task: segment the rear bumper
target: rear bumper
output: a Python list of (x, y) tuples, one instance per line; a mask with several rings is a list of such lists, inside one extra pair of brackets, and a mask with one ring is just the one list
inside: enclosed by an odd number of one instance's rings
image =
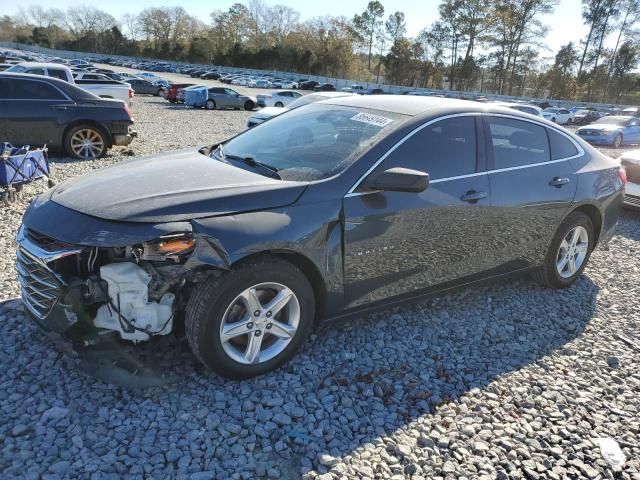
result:
[(137, 135), (137, 131), (130, 129), (127, 134), (113, 134), (113, 144), (116, 146), (126, 146), (130, 144)]

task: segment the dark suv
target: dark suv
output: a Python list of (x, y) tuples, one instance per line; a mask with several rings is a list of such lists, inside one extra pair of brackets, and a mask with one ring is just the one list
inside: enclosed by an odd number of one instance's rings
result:
[(107, 149), (115, 145), (129, 145), (134, 135), (130, 128), (133, 122), (129, 109), (123, 101), (100, 98), (80, 88), (58, 79), (36, 75), (24, 74), (0, 73), (0, 139), (10, 142), (15, 145), (40, 145), (47, 144), (52, 150), (61, 149), (71, 156), (81, 159), (90, 159), (99, 157), (105, 154)]

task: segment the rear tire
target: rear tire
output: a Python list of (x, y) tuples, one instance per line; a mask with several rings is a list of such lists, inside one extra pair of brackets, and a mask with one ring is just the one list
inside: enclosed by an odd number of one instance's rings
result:
[[(315, 312), (315, 299), (313, 290), (307, 278), (300, 270), (290, 263), (275, 257), (262, 257), (247, 261), (233, 268), (221, 277), (211, 279), (197, 286), (187, 303), (185, 313), (185, 328), (187, 338), (194, 354), (205, 366), (222, 376), (233, 379), (246, 379), (274, 370), (289, 360), (303, 344), (312, 329)], [(283, 299), (281, 307), (271, 315), (268, 307), (274, 295), (281, 295)], [(256, 353), (251, 357), (252, 341), (258, 340)], [(234, 329), (227, 327), (234, 324), (240, 325)]]
[(216, 105), (214, 101), (212, 100), (207, 100), (205, 104), (205, 108), (208, 110), (212, 110), (215, 109)]
[(84, 160), (91, 160), (102, 157), (107, 152), (107, 136), (103, 130), (93, 125), (86, 124), (83, 124), (72, 127), (66, 134), (64, 140), (64, 148), (67, 154), (77, 159)]
[(552, 288), (566, 288), (575, 282), (581, 275), (587, 264), (595, 244), (595, 236), (592, 221), (587, 215), (581, 212), (572, 212), (562, 223), (558, 229), (550, 245), (543, 265), (531, 273), (532, 278), (539, 284)]

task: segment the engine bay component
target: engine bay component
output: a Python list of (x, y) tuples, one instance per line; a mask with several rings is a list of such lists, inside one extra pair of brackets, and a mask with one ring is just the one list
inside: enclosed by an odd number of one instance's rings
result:
[(175, 296), (172, 292), (164, 293), (158, 302), (149, 302), (148, 298), (151, 275), (142, 268), (132, 262), (122, 262), (103, 265), (100, 269), (100, 277), (107, 283), (109, 302), (99, 307), (93, 324), (98, 328), (117, 331), (123, 339), (135, 342), (148, 340), (152, 335), (167, 335), (172, 331), (173, 323), (173, 311)]

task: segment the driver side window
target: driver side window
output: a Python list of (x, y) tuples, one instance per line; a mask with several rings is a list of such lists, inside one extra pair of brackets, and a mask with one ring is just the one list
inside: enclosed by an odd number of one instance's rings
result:
[(477, 155), (477, 145), (475, 117), (469, 116), (461, 116), (438, 121), (423, 128), (407, 139), (391, 153), (384, 163), (384, 169), (396, 167), (402, 167), (428, 173), (431, 180), (436, 180), (476, 173)]

